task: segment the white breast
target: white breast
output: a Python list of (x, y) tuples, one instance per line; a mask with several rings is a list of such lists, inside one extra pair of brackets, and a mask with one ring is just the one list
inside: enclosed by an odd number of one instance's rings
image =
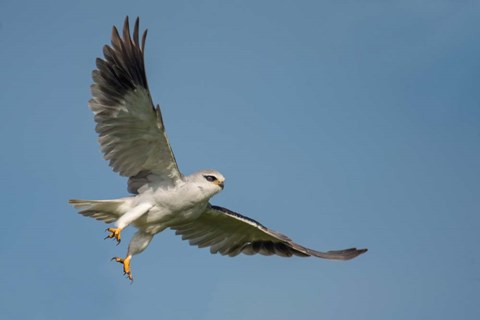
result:
[(162, 185), (150, 186), (144, 189), (142, 193), (137, 196), (137, 202), (149, 202), (154, 205), (149, 212), (134, 223), (139, 227), (152, 227), (156, 225), (162, 226), (162, 230), (170, 225), (182, 221), (196, 219), (206, 209), (210, 195), (203, 193), (195, 184), (189, 183), (182, 183), (174, 187), (167, 187)]

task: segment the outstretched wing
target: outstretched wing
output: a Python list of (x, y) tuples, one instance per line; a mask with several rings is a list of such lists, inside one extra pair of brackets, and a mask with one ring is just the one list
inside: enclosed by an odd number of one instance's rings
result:
[(144, 49), (147, 30), (143, 33), (141, 45), (139, 39), (139, 19), (136, 20), (132, 38), (130, 34), (129, 21), (126, 17), (123, 29), (123, 39), (119, 34), (115, 26), (113, 28), (111, 46), (105, 45), (103, 49), (104, 59), (97, 58), (96, 63), (97, 69), (93, 71), (93, 79), (94, 83), (91, 87), (93, 97), (88, 104), (95, 115), (96, 129), (104, 158), (109, 161), (113, 170), (123, 176), (131, 177), (129, 183), (129, 191), (135, 193), (148, 176), (173, 183), (181, 177), (176, 161), (168, 141), (159, 106), (154, 107), (148, 87), (145, 70), (144, 59)]
[(280, 256), (289, 257), (293, 255), (305, 257), (309, 256), (313, 256), (326, 259), (345, 260), (352, 259), (368, 250), (352, 248), (343, 250), (323, 252), (310, 249), (293, 242), (290, 238), (280, 233), (273, 231), (254, 220), (224, 208), (216, 206), (209, 206), (205, 212), (197, 219), (184, 224), (172, 226), (172, 229), (176, 230), (176, 234), (181, 235), (183, 240), (189, 240), (190, 244), (200, 247), (210, 247), (211, 253), (219, 253), (223, 255), (235, 256), (241, 253), (252, 255), (258, 253), (264, 255), (271, 255), (275, 254)]

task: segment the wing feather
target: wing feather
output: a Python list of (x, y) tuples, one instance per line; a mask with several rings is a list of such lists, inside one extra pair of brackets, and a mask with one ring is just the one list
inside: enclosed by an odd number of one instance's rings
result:
[(200, 247), (210, 246), (210, 253), (219, 253), (223, 255), (235, 256), (241, 253), (249, 255), (259, 254), (266, 255), (277, 255), (285, 257), (290, 257), (293, 255), (304, 257), (311, 256), (328, 259), (343, 260), (349, 260), (367, 251), (367, 249), (359, 249), (353, 248), (342, 250), (323, 252), (310, 249), (302, 246), (292, 241), (289, 237), (268, 228), (254, 220), (232, 211), (218, 206), (209, 206), (205, 212), (197, 219), (190, 222), (172, 226), (171, 228), (175, 230), (177, 235), (181, 235), (183, 240), (189, 240), (190, 244)]
[(130, 32), (128, 16), (124, 24), (121, 37), (116, 27), (112, 29), (111, 45), (105, 45), (103, 49), (104, 59), (97, 58), (96, 63), (97, 69), (92, 72), (93, 83), (91, 87), (92, 96), (89, 105), (95, 116), (96, 130), (99, 135), (99, 142), (105, 159), (109, 161), (111, 167), (122, 176), (130, 177), (129, 184), (129, 192), (138, 193), (138, 189), (149, 180), (153, 174), (152, 179), (165, 181), (173, 184), (182, 177), (168, 141), (159, 107), (155, 107), (152, 101), (147, 82), (144, 61), (144, 50), (147, 31), (143, 33), (141, 43), (139, 39), (139, 21), (137, 17), (133, 31), (133, 38)]

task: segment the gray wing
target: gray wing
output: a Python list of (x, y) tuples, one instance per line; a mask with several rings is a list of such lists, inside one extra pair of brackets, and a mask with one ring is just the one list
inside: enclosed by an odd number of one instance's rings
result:
[(114, 26), (113, 28), (111, 46), (105, 45), (103, 49), (104, 59), (97, 58), (96, 63), (97, 68), (92, 75), (94, 83), (91, 87), (93, 97), (88, 104), (95, 115), (96, 129), (104, 158), (109, 161), (113, 170), (123, 176), (130, 177), (129, 184), (129, 191), (135, 193), (149, 179), (163, 180), (173, 183), (181, 177), (176, 161), (168, 141), (159, 106), (154, 107), (148, 87), (145, 70), (144, 59), (144, 49), (147, 30), (143, 32), (141, 45), (139, 41), (139, 19), (136, 20), (132, 38), (130, 34), (128, 16), (124, 23), (122, 39)]
[(228, 255), (232, 257), (242, 253), (249, 255), (257, 254), (268, 255), (277, 255), (287, 257), (294, 255), (303, 257), (312, 256), (326, 259), (343, 260), (349, 260), (367, 251), (367, 249), (360, 249), (352, 248), (343, 250), (323, 252), (310, 249), (293, 242), (290, 238), (280, 233), (274, 231), (266, 227), (254, 220), (224, 208), (216, 206), (209, 206), (205, 212), (196, 220), (183, 224), (170, 227), (176, 231), (176, 234), (181, 235), (183, 240), (189, 240), (190, 244), (200, 247), (210, 247), (211, 253), (219, 253), (223, 255)]

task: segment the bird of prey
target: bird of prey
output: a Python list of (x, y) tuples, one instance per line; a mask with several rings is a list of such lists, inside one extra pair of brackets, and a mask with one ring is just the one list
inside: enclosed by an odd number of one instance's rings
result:
[(68, 201), (83, 215), (115, 225), (105, 230), (109, 232), (106, 238), (113, 238), (120, 244), (122, 230), (131, 224), (138, 229), (129, 244), (125, 258), (115, 257), (111, 259), (123, 264), (124, 274), (133, 281), (130, 265), (132, 256), (145, 250), (155, 235), (167, 228), (174, 230), (192, 245), (200, 247), (210, 247), (210, 252), (233, 257), (241, 253), (248, 254), (277, 255), (285, 257), (297, 256), (304, 257), (313, 256), (326, 259), (348, 260), (356, 257), (368, 250), (352, 248), (343, 250), (323, 252), (310, 249), (296, 243), (286, 236), (270, 229), (252, 219), (222, 207), (212, 205), (209, 200), (224, 188), (225, 177), (216, 170), (202, 170), (186, 176), (180, 172), (168, 140), (159, 106), (153, 104), (147, 81), (144, 60), (145, 41), (147, 33), (145, 29), (140, 42), (138, 17), (131, 36), (128, 17), (125, 18), (122, 37), (113, 26), (111, 46), (105, 45), (103, 49), (104, 59), (97, 58), (91, 87), (92, 97), (88, 105), (93, 112), (102, 153), (115, 172), (128, 178), (128, 190), (131, 196), (109, 200), (72, 200)]

